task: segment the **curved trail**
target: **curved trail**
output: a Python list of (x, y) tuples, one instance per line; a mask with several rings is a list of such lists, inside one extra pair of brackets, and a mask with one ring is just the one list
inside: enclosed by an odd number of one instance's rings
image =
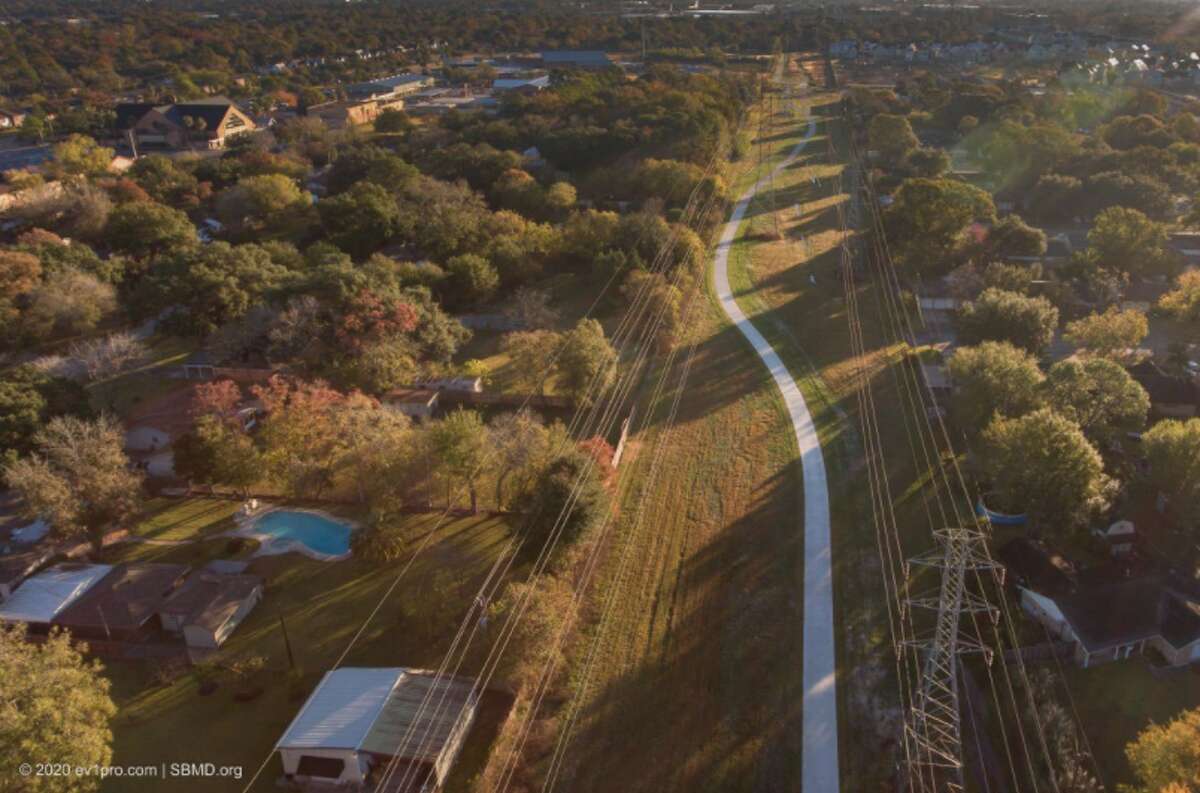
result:
[[(723, 232), (714, 257), (714, 283), (723, 310), (766, 365), (784, 399), (795, 434), (803, 472), (804, 518), (804, 585), (802, 743), (802, 793), (837, 793), (839, 786), (835, 661), (829, 503), (825, 466), (815, 426), (800, 389), (776, 352), (739, 308), (730, 287), (728, 269), (729, 255), (751, 201), (771, 177), (763, 176), (740, 197)], [(805, 136), (772, 171), (777, 174), (797, 159), (816, 130), (816, 120), (810, 117)]]

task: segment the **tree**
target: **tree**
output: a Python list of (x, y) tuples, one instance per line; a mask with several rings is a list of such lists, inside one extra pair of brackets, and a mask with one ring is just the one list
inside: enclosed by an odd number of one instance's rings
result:
[(1085, 524), (1091, 514), (1107, 507), (1112, 492), (1112, 481), (1104, 474), (1101, 456), (1088, 441), (1077, 424), (1046, 407), (1016, 418), (996, 417), (983, 432), (984, 451), (981, 456), (984, 469), (1003, 507), (1024, 512), (1043, 530), (1062, 533)]
[(951, 255), (959, 244), (963, 232), (972, 221), (990, 222), (996, 215), (990, 195), (976, 187), (949, 179), (932, 179), (918, 178), (907, 180), (902, 184), (886, 214), (889, 237), (905, 262), (923, 272), (942, 272), (949, 268)]
[(446, 270), (451, 276), (450, 283), (453, 291), (450, 297), (461, 304), (468, 306), (486, 303), (495, 293), (499, 285), (499, 276), (495, 268), (484, 257), (472, 254), (465, 254), (451, 258), (446, 263)]
[(360, 388), (370, 394), (381, 394), (395, 388), (411, 383), (419, 377), (420, 367), (415, 355), (415, 346), (410, 339), (400, 336), (393, 336), (368, 342), (360, 348), (356, 356), (346, 361), (340, 369), (346, 385)]
[[(1102, 313), (1094, 313), (1066, 325), (1064, 339), (1072, 344), (1085, 355), (1107, 358), (1124, 363), (1131, 362), (1135, 350), (1148, 333), (1148, 321), (1143, 313), (1133, 310), (1121, 310), (1114, 306)], [(1200, 299), (1200, 279), (1197, 279), (1198, 295)]]
[(1193, 520), (1200, 516), (1200, 419), (1190, 419), (1186, 421), (1170, 420), (1160, 421), (1143, 434), (1143, 446), (1149, 466), (1149, 482), (1160, 492), (1170, 498), (1172, 504), (1186, 519)]
[(175, 160), (160, 154), (152, 154), (137, 159), (128, 171), (126, 175), (145, 191), (155, 201), (171, 206), (191, 208), (199, 204), (199, 185), (196, 176), (178, 165)]
[(217, 211), (223, 222), (235, 229), (264, 229), (277, 227), (287, 211), (304, 204), (304, 195), (293, 179), (281, 174), (266, 174), (242, 178), (237, 185), (223, 192), (217, 199)]
[(639, 294), (645, 294), (648, 316), (659, 318), (654, 339), (657, 348), (661, 351), (669, 350), (673, 345), (680, 330), (682, 294), (679, 288), (670, 283), (665, 276), (660, 273), (637, 270), (630, 272), (622, 288), (622, 295), (629, 304), (633, 304)]
[(551, 297), (548, 291), (522, 287), (516, 290), (506, 304), (505, 315), (522, 323), (525, 328), (534, 329), (548, 328), (558, 321), (558, 312), (549, 306)]
[(381, 565), (398, 561), (404, 557), (408, 544), (402, 530), (395, 526), (383, 525), (371, 525), (359, 529), (351, 535), (351, 552), (355, 558)]
[(518, 485), (515, 489), (518, 493), (523, 490), (531, 470), (544, 454), (548, 445), (549, 433), (536, 414), (524, 409), (519, 412), (502, 414), (491, 421), (488, 426), (490, 447), (496, 455), (495, 502), (497, 509), (503, 509), (505, 502), (505, 485), (515, 475), (518, 479)]
[(87, 339), (73, 344), (70, 349), (70, 355), (81, 362), (89, 379), (94, 381), (113, 377), (136, 366), (146, 359), (148, 350), (145, 344), (133, 334), (128, 332), (118, 332), (99, 338)]
[(140, 313), (147, 317), (168, 308), (173, 309), (163, 324), (181, 335), (200, 336), (212, 333), (225, 324), (243, 316), (254, 306), (284, 287), (291, 279), (291, 272), (273, 259), (271, 249), (256, 244), (232, 245), (219, 241), (204, 246), (176, 251), (159, 259), (138, 293)]
[(54, 628), (44, 641), (28, 641), (24, 625), (0, 624), (0, 714), (0, 776), (7, 781), (4, 789), (32, 793), (90, 793), (99, 789), (101, 778), (99, 774), (40, 775), (18, 770), (42, 755), (70, 767), (103, 768), (112, 762), (110, 722), (117, 710), (110, 695), (110, 684), (99, 661), (85, 659), (82, 645), (73, 644), (68, 633)]
[(1181, 713), (1165, 725), (1152, 724), (1143, 730), (1134, 741), (1127, 746), (1125, 752), (1135, 775), (1141, 784), (1137, 793), (1166, 793), (1176, 790), (1182, 792), (1200, 789), (1200, 707)]
[(27, 307), (22, 316), (21, 323), (26, 334), (36, 340), (82, 334), (94, 330), (101, 321), (117, 309), (116, 291), (112, 285), (102, 282), (94, 276), (74, 269), (64, 269), (50, 275), (29, 294)]
[(518, 501), (518, 508), (526, 517), (524, 546), (529, 554), (537, 554), (551, 543), (559, 549), (568, 545), (599, 522), (607, 514), (609, 499), (593, 458), (581, 450), (572, 449), (550, 460), (532, 481)]
[(244, 433), (239, 425), (224, 416), (207, 414), (200, 417), (191, 431), (180, 437), (173, 445), (174, 468), (176, 473), (191, 482), (232, 487), (244, 497), (249, 493), (251, 487), (263, 479), (263, 460), (252, 438)]
[(363, 181), (356, 184), (345, 192), (320, 202), (318, 208), (321, 220), (334, 244), (355, 256), (365, 256), (381, 247), (398, 232), (400, 217), (400, 211), (395, 200), (386, 189), (372, 182)]
[(98, 550), (104, 534), (135, 513), (140, 501), (141, 475), (133, 471), (123, 449), (123, 435), (119, 423), (106, 416), (93, 421), (62, 415), (53, 419), (33, 437), (35, 452), (5, 467), (5, 480), (24, 500), (23, 513), (31, 519), (44, 518), (56, 534), (63, 537), (86, 536)]
[(951, 165), (950, 156), (943, 150), (939, 148), (929, 148), (923, 147), (912, 150), (908, 155), (906, 161), (907, 166), (918, 176), (932, 178), (940, 177), (950, 169)]
[(408, 132), (413, 127), (413, 123), (403, 111), (389, 108), (385, 110), (375, 119), (374, 128), (376, 132), (388, 134)]
[(320, 381), (309, 383), (286, 380), (276, 375), (264, 386), (255, 386), (251, 391), (262, 402), (267, 415), (257, 434), (262, 446), (262, 471), (281, 484), (289, 494), (296, 496), (312, 495), (317, 497), (334, 483), (335, 475), (342, 462), (342, 454), (346, 441), (336, 420), (337, 409), (347, 398)]
[(196, 245), (198, 240), (195, 228), (183, 212), (154, 202), (131, 202), (115, 207), (109, 216), (105, 238), (115, 250), (140, 259), (144, 259), (172, 249)]
[(14, 339), (16, 335), (15, 324), (20, 314), (19, 301), (40, 283), (42, 272), (41, 263), (37, 256), (19, 251), (0, 250), (0, 330), (7, 339)]
[(55, 145), (52, 150), (52, 161), (54, 170), (66, 176), (91, 176), (105, 173), (112, 163), (114, 156), (114, 149), (99, 146), (95, 140), (85, 135), (72, 134), (65, 140)]
[(1041, 354), (1053, 339), (1058, 322), (1058, 310), (1044, 298), (1027, 296), (990, 287), (980, 294), (977, 300), (964, 304), (957, 318), (957, 326), (961, 343), (971, 345), (986, 341), (1006, 341), (1035, 355)]
[(1138, 210), (1121, 207), (1112, 207), (1099, 213), (1088, 235), (1089, 247), (1096, 252), (1099, 266), (1112, 268), (1131, 274), (1151, 274), (1168, 272), (1173, 264), (1166, 249), (1168, 234), (1164, 225), (1151, 220)]
[(546, 383), (558, 368), (554, 359), (564, 341), (560, 334), (547, 330), (533, 330), (506, 334), (501, 341), (502, 351), (510, 358), (507, 370), (511, 375), (515, 387), (531, 391), (535, 390), (540, 395), (544, 394)]
[(1006, 342), (987, 341), (976, 347), (959, 347), (947, 365), (955, 385), (953, 405), (958, 425), (976, 433), (988, 425), (994, 415), (1009, 417), (1021, 416), (1037, 408), (1040, 403), (1039, 390), (1044, 379), (1036, 361), (1029, 353)]
[(15, 461), (19, 455), (32, 451), (34, 435), (53, 417), (66, 414), (85, 416), (90, 412), (87, 393), (78, 383), (61, 377), (53, 376), (27, 365), (9, 369), (0, 380), (0, 464)]
[(885, 161), (892, 164), (899, 164), (913, 151), (919, 147), (920, 142), (914, 132), (908, 119), (904, 116), (885, 113), (880, 113), (872, 118), (868, 127), (868, 136), (870, 148), (878, 152)]
[(1049, 370), (1044, 387), (1048, 404), (1059, 413), (1075, 422), (1093, 443), (1107, 442), (1126, 432), (1140, 431), (1144, 425), (1150, 406), (1149, 396), (1121, 365), (1104, 358), (1089, 358), (1082, 360), (1069, 359), (1058, 362)]
[(1002, 259), (1015, 256), (1034, 257), (1043, 255), (1047, 247), (1046, 234), (1041, 230), (1028, 225), (1016, 214), (1006, 216), (991, 228), (987, 236), (986, 246), (991, 256)]
[(1194, 270), (1189, 270), (1180, 274), (1176, 279), (1175, 289), (1162, 295), (1159, 300), (1158, 307), (1166, 314), (1180, 320), (1194, 321), (1200, 318), (1200, 271)]
[(582, 319), (566, 336), (559, 362), (561, 382), (567, 393), (579, 404), (588, 404), (608, 389), (615, 378), (617, 367), (617, 354), (606, 338), (602, 327), (598, 321), (593, 319)]
[(472, 514), (477, 512), (477, 482), (482, 472), (487, 446), (487, 432), (481, 417), (477, 412), (459, 409), (450, 413), (442, 420), (433, 424), (430, 429), (438, 469), (447, 476), (447, 506), (450, 506), (450, 484), (457, 480), (465, 483), (469, 490)]
[(1045, 223), (1060, 222), (1082, 213), (1080, 208), (1083, 186), (1080, 180), (1072, 176), (1056, 174), (1048, 174), (1039, 179), (1032, 190), (1029, 199), (1029, 211), (1032, 217)]
[(369, 508), (372, 523), (378, 525), (388, 520), (403, 504), (406, 489), (402, 484), (413, 479), (413, 469), (420, 467), (422, 478), (426, 475), (429, 446), (420, 444), (421, 439), (412, 429), (412, 423), (407, 416), (380, 404), (377, 400), (358, 394), (352, 394), (334, 408), (333, 417), (342, 439), (341, 468), (351, 475), (357, 499)]

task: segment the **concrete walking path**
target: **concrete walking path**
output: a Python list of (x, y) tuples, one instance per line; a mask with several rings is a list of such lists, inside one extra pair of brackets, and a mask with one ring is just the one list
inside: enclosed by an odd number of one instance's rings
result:
[[(730, 252), (752, 199), (770, 179), (764, 175), (740, 197), (723, 232), (714, 258), (714, 280), (718, 298), (724, 311), (761, 358), (783, 396), (795, 432), (803, 473), (804, 519), (804, 571), (802, 757), (802, 793), (837, 793), (839, 787), (837, 708), (829, 504), (826, 473), (817, 432), (801, 392), (783, 361), (740, 309), (730, 287), (728, 265)], [(773, 171), (777, 174), (796, 160), (816, 130), (816, 122), (811, 116), (803, 139)]]

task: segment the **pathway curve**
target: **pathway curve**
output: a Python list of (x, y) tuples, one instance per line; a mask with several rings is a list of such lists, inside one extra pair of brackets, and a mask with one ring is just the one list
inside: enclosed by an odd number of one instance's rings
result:
[[(720, 305), (737, 328), (750, 343), (771, 374), (784, 399), (795, 432), (803, 473), (804, 517), (803, 679), (802, 728), (802, 793), (837, 793), (839, 786), (835, 661), (829, 503), (825, 466), (815, 426), (800, 389), (777, 353), (742, 312), (729, 285), (728, 259), (748, 207), (760, 188), (769, 182), (770, 176), (763, 176), (740, 197), (723, 232), (714, 258), (714, 281)], [(816, 131), (816, 120), (810, 117), (804, 137), (773, 171), (777, 174), (796, 160)]]

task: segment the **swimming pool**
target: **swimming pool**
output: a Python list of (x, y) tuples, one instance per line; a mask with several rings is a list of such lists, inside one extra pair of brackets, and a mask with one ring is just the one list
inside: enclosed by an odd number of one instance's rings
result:
[(250, 521), (246, 532), (258, 537), (264, 543), (259, 553), (270, 554), (282, 553), (291, 550), (306, 551), (319, 558), (344, 557), (349, 553), (352, 526), (325, 515), (314, 512), (287, 510), (272, 510)]

